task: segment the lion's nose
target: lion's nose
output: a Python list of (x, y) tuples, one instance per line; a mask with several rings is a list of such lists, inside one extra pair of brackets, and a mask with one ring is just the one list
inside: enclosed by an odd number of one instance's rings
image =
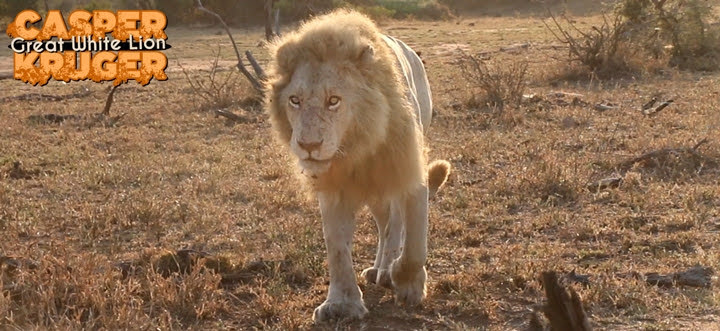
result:
[(309, 153), (313, 151), (318, 150), (321, 146), (324, 140), (322, 140), (318, 142), (307, 142), (299, 141), (297, 142), (300, 147)]

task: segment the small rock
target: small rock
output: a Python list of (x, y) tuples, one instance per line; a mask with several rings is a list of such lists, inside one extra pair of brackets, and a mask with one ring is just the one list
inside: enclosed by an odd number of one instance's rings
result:
[(645, 278), (647, 283), (652, 285), (656, 285), (662, 287), (672, 287), (677, 285), (695, 287), (703, 287), (707, 288), (711, 287), (712, 281), (712, 276), (715, 272), (709, 267), (705, 267), (697, 265), (686, 271), (663, 275), (654, 272), (645, 274)]
[(564, 277), (566, 280), (586, 286), (590, 286), (590, 277), (589, 275), (577, 274), (574, 268), (571, 272), (567, 273)]
[(599, 104), (595, 104), (594, 109), (598, 111), (605, 111), (614, 109), (618, 108), (616, 107), (618, 106), (612, 103), (597, 103)]
[(609, 188), (614, 188), (619, 187), (620, 183), (622, 182), (623, 178), (619, 176), (614, 176), (616, 177), (611, 177), (605, 178), (595, 182), (587, 183), (586, 188), (590, 191), (594, 191), (603, 190)]
[(571, 97), (576, 98), (574, 97), (580, 98), (584, 97), (584, 95), (576, 93), (567, 92), (559, 91), (555, 91), (548, 93), (547, 96), (550, 97), (560, 98)]
[(567, 117), (565, 117), (562, 121), (562, 127), (566, 129), (567, 129), (579, 126), (579, 123), (573, 118), (569, 116)]
[(544, 99), (540, 96), (536, 94), (524, 94), (522, 97), (522, 103), (537, 103), (543, 100)]

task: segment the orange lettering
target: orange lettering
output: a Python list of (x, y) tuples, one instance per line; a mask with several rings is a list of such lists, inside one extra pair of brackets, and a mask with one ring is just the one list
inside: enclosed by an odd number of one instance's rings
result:
[(74, 10), (70, 15), (68, 20), (70, 27), (70, 35), (74, 37), (91, 36), (93, 31), (92, 25), (90, 21), (93, 16), (89, 11), (83, 10)]
[(133, 79), (139, 82), (140, 80), (140, 72), (138, 69), (138, 62), (141, 61), (141, 52), (125, 51), (119, 51), (118, 54), (118, 66), (117, 75), (115, 79), (114, 84), (115, 85), (126, 82), (131, 79)]
[(142, 12), (141, 19), (141, 23), (140, 34), (143, 38), (147, 39), (152, 37), (160, 39), (166, 39), (167, 35), (165, 34), (164, 30), (167, 24), (167, 20), (166, 16), (163, 12), (155, 10), (147, 10)]
[(142, 59), (140, 73), (141, 78), (138, 82), (142, 85), (147, 85), (152, 78), (163, 81), (168, 78), (164, 71), (167, 65), (167, 59), (164, 53), (157, 51), (146, 51), (142, 53)]
[(47, 15), (46, 20), (40, 33), (36, 37), (37, 40), (49, 40), (53, 37), (56, 37), (66, 39), (70, 38), (68, 31), (61, 13), (59, 10), (50, 10)]
[(113, 31), (116, 24), (116, 16), (112, 12), (103, 10), (93, 11), (93, 39), (98, 40), (105, 37), (106, 33)]
[(37, 60), (40, 54), (36, 52), (31, 52), (29, 53), (14, 53), (14, 78), (30, 84), (35, 85), (42, 81), (41, 85), (47, 84), (48, 78), (42, 79), (43, 75), (39, 69), (34, 64)]
[(15, 38), (19, 37), (28, 40), (34, 40), (41, 31), (33, 27), (27, 28), (28, 23), (31, 25), (41, 20), (41, 16), (34, 10), (23, 10), (18, 14), (13, 22), (8, 25), (6, 32), (11, 38)]
[(122, 10), (117, 12), (117, 25), (114, 30), (113, 35), (114, 39), (127, 40), (131, 34), (134, 38), (134, 39), (138, 39), (139, 35), (139, 31), (137, 29), (137, 23), (140, 19), (140, 11)]
[(96, 82), (107, 80), (111, 80), (116, 78), (117, 72), (117, 63), (113, 62), (117, 56), (112, 52), (99, 52), (93, 56), (90, 71), (88, 78)]
[(40, 68), (48, 77), (52, 76), (55, 80), (62, 80), (62, 69), (64, 61), (63, 55), (59, 53), (44, 52), (40, 54)]

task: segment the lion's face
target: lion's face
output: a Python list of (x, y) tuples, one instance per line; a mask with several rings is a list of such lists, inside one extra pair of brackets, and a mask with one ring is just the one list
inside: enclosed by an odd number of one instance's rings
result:
[(306, 174), (313, 176), (322, 174), (330, 168), (333, 162), (343, 154), (343, 139), (353, 121), (353, 103), (352, 82), (343, 78), (343, 68), (336, 65), (312, 63), (306, 63), (299, 66), (293, 74), (290, 82), (281, 93), (279, 102), (284, 105), (288, 120), (292, 129), (292, 134), (290, 140), (290, 150), (298, 158), (300, 166)]

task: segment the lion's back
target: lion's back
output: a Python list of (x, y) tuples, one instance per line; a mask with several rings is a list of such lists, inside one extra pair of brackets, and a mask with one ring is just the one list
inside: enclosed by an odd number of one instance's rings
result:
[(415, 109), (416, 115), (425, 132), (430, 125), (432, 113), (432, 97), (426, 72), (422, 61), (415, 51), (402, 41), (396, 38), (384, 34), (384, 40), (393, 51), (397, 59), (399, 68), (403, 77), (407, 90), (407, 97)]

